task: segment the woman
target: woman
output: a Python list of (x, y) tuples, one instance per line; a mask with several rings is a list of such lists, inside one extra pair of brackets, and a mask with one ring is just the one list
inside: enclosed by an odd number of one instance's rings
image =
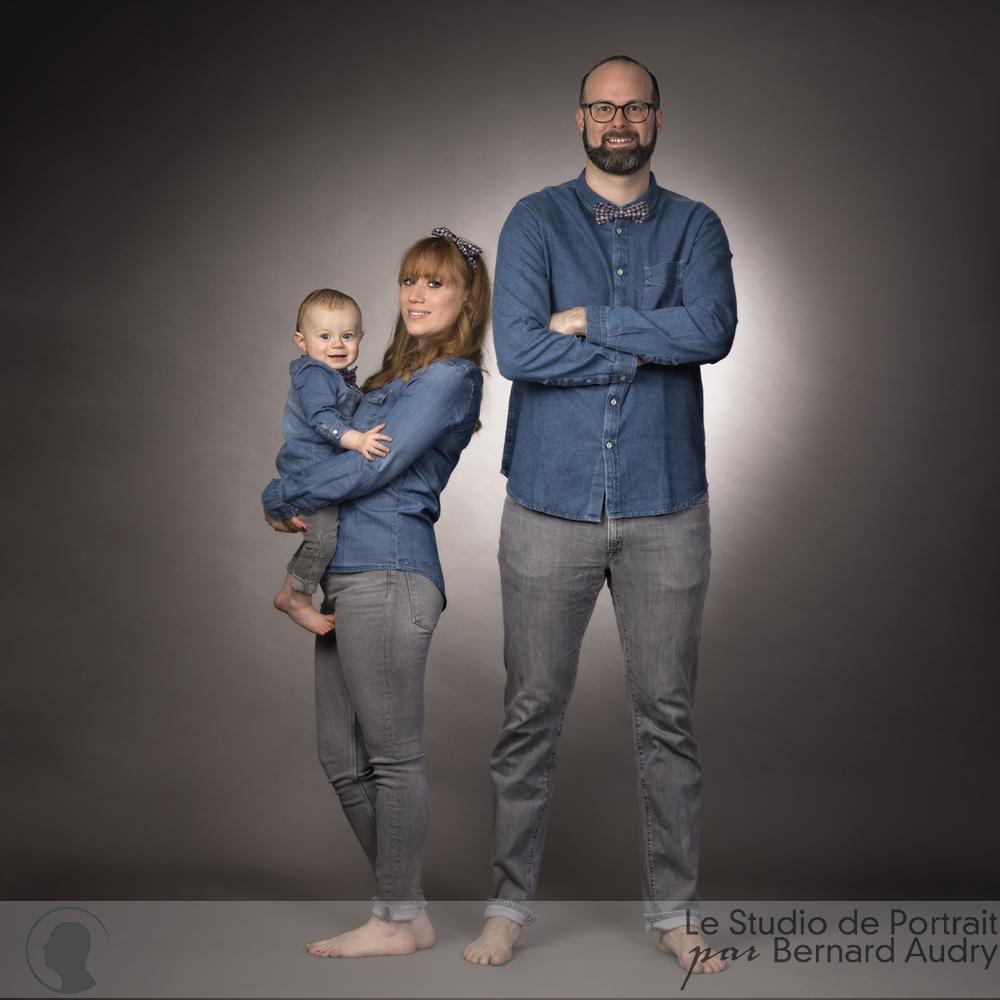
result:
[(273, 481), (263, 495), (268, 522), (279, 530), (297, 530), (296, 511), (341, 502), (339, 548), (322, 583), (326, 599), (324, 610), (336, 612), (337, 630), (318, 638), (316, 658), (317, 722), (320, 759), (351, 825), (373, 867), (377, 891), (371, 919), (361, 928), (307, 946), (313, 955), (350, 957), (410, 953), (435, 941), (420, 887), (422, 852), (428, 824), (428, 794), (422, 765), (423, 677), (431, 635), (444, 605), (444, 585), (432, 526), (439, 514), (439, 495), (479, 422), (484, 344), (489, 320), (490, 282), (479, 249), (441, 228), (406, 250), (399, 269), (400, 314), (380, 372), (368, 379), (352, 425), (362, 432), (383, 423), (392, 442), (388, 456), (370, 461), (351, 451), (299, 477)]

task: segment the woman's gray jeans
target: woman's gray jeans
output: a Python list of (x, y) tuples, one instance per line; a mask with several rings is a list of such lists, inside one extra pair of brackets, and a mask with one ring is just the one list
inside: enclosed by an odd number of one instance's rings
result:
[(325, 596), (323, 611), (336, 614), (336, 630), (316, 639), (317, 730), (320, 760), (377, 878), (374, 913), (386, 920), (413, 920), (425, 904), (421, 889), (422, 851), (428, 827), (428, 791), (422, 763), (423, 693), (425, 667), (431, 637), (443, 607), (444, 597), (433, 581), (417, 573), (393, 570), (379, 570), (356, 573), (325, 574), (321, 583)]

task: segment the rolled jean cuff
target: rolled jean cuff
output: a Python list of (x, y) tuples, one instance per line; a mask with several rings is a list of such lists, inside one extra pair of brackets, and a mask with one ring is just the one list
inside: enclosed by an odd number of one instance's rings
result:
[(654, 930), (667, 931), (672, 930), (678, 927), (687, 926), (692, 932), (699, 929), (702, 917), (699, 905), (695, 903), (682, 904), (682, 909), (672, 908), (668, 910), (655, 910), (645, 912), (646, 931)]
[(420, 899), (405, 901), (380, 901), (377, 897), (373, 898), (373, 904), (372, 913), (383, 920), (396, 922), (416, 919), (419, 914), (419, 910), (427, 906), (426, 902), (421, 894)]
[(527, 908), (515, 902), (490, 898), (484, 914), (487, 919), (494, 917), (504, 917), (522, 926), (527, 926), (537, 921), (537, 916)]
[(293, 560), (286, 569), (291, 574), (291, 589), (298, 592), (310, 594), (314, 594), (318, 588), (318, 581), (313, 581), (305, 580), (296, 575), (292, 569), (295, 561)]

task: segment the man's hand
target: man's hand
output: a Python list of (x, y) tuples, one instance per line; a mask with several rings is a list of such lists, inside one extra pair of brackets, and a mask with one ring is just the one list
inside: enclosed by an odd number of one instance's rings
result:
[(559, 333), (567, 335), (586, 336), (586, 308), (581, 306), (560, 312), (551, 315), (549, 328)]
[[(549, 328), (564, 335), (586, 336), (586, 307), (574, 307), (568, 310), (551, 314)], [(637, 358), (636, 367), (650, 363), (644, 359)]]
[(276, 531), (288, 533), (301, 533), (307, 531), (307, 525), (296, 516), (286, 519), (280, 520), (276, 520), (270, 516), (265, 509), (264, 514), (266, 522)]

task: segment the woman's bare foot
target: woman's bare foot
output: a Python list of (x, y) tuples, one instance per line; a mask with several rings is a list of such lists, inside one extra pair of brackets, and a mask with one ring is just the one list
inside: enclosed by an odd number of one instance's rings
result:
[(285, 613), (297, 624), (311, 632), (320, 635), (326, 634), (335, 627), (335, 619), (333, 615), (324, 615), (313, 608), (311, 595), (300, 591), (293, 590), (291, 586), (291, 575), (287, 573), (285, 583), (273, 602), (275, 608)]
[[(676, 955), (679, 965), (687, 972), (696, 974), (722, 972), (726, 967), (726, 962), (716, 953), (711, 951), (698, 931), (688, 932), (685, 927), (679, 927), (666, 931), (661, 931), (658, 947), (662, 953)], [(696, 956), (695, 949), (701, 949)]]
[(435, 933), (425, 911), (421, 908), (417, 918), (411, 921), (386, 921), (373, 914), (367, 924), (345, 934), (318, 942), (307, 942), (308, 953), (318, 957), (363, 957), (412, 954), (419, 949), (431, 947), (435, 940)]
[(422, 949), (429, 948), (435, 943), (436, 935), (432, 925), (424, 909), (420, 909), (417, 918), (412, 921), (411, 924), (417, 949)]
[(469, 963), (483, 966), (490, 965), (499, 966), (511, 960), (513, 949), (524, 945), (525, 939), (521, 925), (505, 917), (492, 917), (487, 920), (482, 935), (464, 949), (463, 956)]
[[(405, 955), (414, 953), (418, 947), (430, 947), (434, 940), (434, 932), (425, 914), (422, 910), (420, 916), (414, 921), (386, 921), (373, 914), (365, 925), (341, 935), (321, 941), (306, 943), (309, 953), (318, 957), (367, 957), (385, 955)], [(414, 929), (414, 924), (422, 924), (422, 938), (429, 943), (418, 945)]]

